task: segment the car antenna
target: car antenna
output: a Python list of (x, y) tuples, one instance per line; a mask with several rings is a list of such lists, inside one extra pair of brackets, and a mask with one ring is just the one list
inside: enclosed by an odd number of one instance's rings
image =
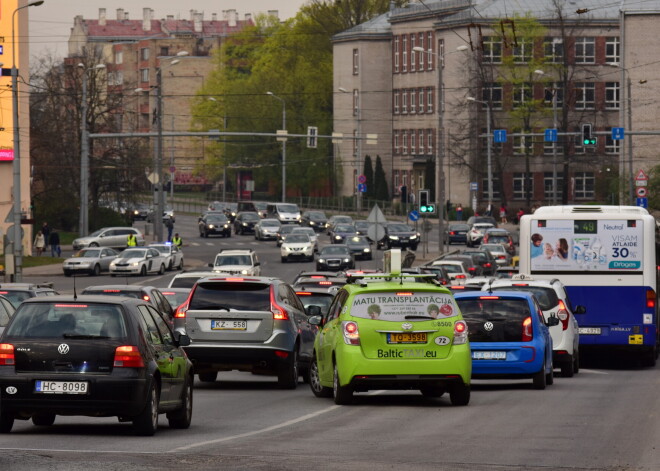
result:
[(491, 294), (492, 294), (492, 283), (494, 279), (495, 278), (490, 278), (488, 282), (488, 293)]

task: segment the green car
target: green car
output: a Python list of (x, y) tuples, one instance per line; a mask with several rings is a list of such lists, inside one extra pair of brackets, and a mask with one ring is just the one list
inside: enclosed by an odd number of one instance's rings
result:
[(353, 280), (338, 291), (326, 315), (310, 317), (310, 323), (319, 326), (314, 346), (314, 355), (310, 369), (310, 383), (312, 391), (317, 397), (334, 397), (335, 404), (350, 404), (354, 393), (380, 389), (399, 390), (418, 389), (426, 397), (439, 397), (448, 391), (452, 405), (468, 405), (470, 398), (471, 359), (467, 333), (467, 326), (450, 291), (432, 283), (420, 275), (387, 280), (382, 275), (366, 276)]

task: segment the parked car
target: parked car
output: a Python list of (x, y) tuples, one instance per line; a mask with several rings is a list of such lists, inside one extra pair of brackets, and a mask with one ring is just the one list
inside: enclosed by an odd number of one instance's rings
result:
[(330, 230), (330, 240), (332, 244), (344, 244), (347, 238), (357, 235), (357, 232), (355, 228), (352, 224), (337, 224)]
[(74, 275), (82, 273), (97, 276), (103, 273), (109, 272), (110, 263), (120, 254), (113, 249), (108, 247), (102, 248), (98, 248), (88, 248), (77, 251), (71, 258), (65, 259), (62, 266), (64, 275), (68, 277)]
[(316, 262), (316, 269), (319, 271), (324, 271), (342, 270), (355, 268), (354, 258), (348, 246), (344, 244), (334, 244), (323, 247), (319, 252)]
[(83, 289), (82, 294), (87, 295), (112, 296), (122, 296), (140, 299), (147, 301), (155, 308), (168, 323), (172, 324), (172, 316), (174, 311), (160, 289), (153, 286), (133, 285), (109, 285), (99, 285), (89, 286)]
[(313, 343), (317, 329), (308, 323), (308, 313), (292, 287), (281, 279), (265, 277), (240, 278), (219, 275), (199, 280), (193, 288), (188, 301), (179, 307), (175, 315), (175, 327), (189, 333), (192, 341), (186, 348), (186, 353), (193, 363), (200, 380), (204, 382), (214, 382), (221, 371), (239, 370), (259, 374), (276, 375), (280, 388), (295, 389), (300, 375), (308, 379)]
[(261, 266), (256, 253), (253, 249), (221, 249), (216, 255), (213, 263), (209, 265), (214, 273), (224, 273), (260, 276), (261, 272)]
[(107, 227), (98, 230), (92, 233), (88, 236), (75, 239), (72, 243), (72, 248), (76, 251), (88, 247), (108, 247), (116, 249), (123, 249), (127, 247), (128, 234), (135, 235), (138, 246), (145, 246), (145, 238), (139, 229), (131, 227)]
[(445, 230), (445, 234), (444, 239), (445, 244), (450, 245), (456, 243), (461, 244), (465, 244), (467, 241), (467, 235), (470, 225), (461, 223), (459, 224), (449, 224)]
[(389, 223), (384, 225), (385, 233), (382, 239), (377, 242), (377, 248), (383, 248), (390, 249), (394, 247), (403, 249), (408, 248), (414, 251), (416, 250), (420, 241), (420, 234), (417, 232), (409, 225), (400, 223)]
[(254, 212), (239, 212), (236, 216), (234, 223), (234, 230), (235, 234), (239, 235), (243, 235), (247, 233), (254, 233), (255, 227), (260, 220), (258, 213)]
[[(187, 335), (173, 332), (157, 311), (145, 300), (122, 297), (72, 296), (58, 296), (46, 298), (36, 298), (24, 303), (15, 313), (0, 340), (0, 388), (3, 392), (0, 408), (0, 433), (9, 433), (16, 419), (31, 419), (36, 426), (53, 426), (57, 415), (101, 417), (117, 417), (122, 421), (131, 421), (137, 435), (151, 436), (158, 430), (159, 414), (166, 413), (171, 428), (188, 429), (192, 416), (193, 366), (181, 347), (190, 343)], [(4, 392), (11, 390), (17, 391), (11, 395)]]
[(353, 224), (353, 220), (351, 216), (345, 215), (334, 215), (329, 218), (325, 228), (327, 235), (330, 235), (331, 231), (336, 224)]
[(166, 261), (166, 269), (169, 270), (177, 269), (178, 270), (182, 270), (184, 265), (184, 255), (181, 249), (175, 245), (171, 243), (152, 243), (147, 247), (152, 247), (156, 249), (165, 257)]
[(276, 235), (276, 243), (277, 247), (281, 247), (282, 243), (286, 240), (286, 236), (287, 237), (298, 226), (285, 224), (286, 225), (282, 225)]
[(466, 243), (467, 247), (474, 247), (480, 245), (485, 234), (486, 230), (490, 229), (494, 227), (491, 223), (476, 223), (471, 225), (466, 237)]
[(55, 296), (59, 294), (53, 287), (53, 283), (0, 283), (0, 296), (6, 297), (16, 309), (24, 301), (30, 298), (37, 297)]
[(325, 224), (327, 223), (328, 219), (323, 211), (318, 211), (310, 210), (302, 213), (301, 218), (301, 226), (305, 226), (313, 228), (317, 232), (321, 232), (325, 230)]
[(501, 291), (496, 293), (488, 293), (481, 291), (472, 291), (455, 294), (456, 301), (468, 326), (468, 333), (472, 357), (472, 377), (476, 379), (509, 379), (532, 378), (535, 389), (545, 389), (547, 384), (554, 384), (553, 370), (552, 339), (548, 327), (557, 325), (560, 320), (556, 317), (545, 318), (534, 295), (528, 292)]
[(386, 281), (363, 278), (360, 283), (347, 284), (337, 292), (326, 316), (312, 316), (309, 322), (322, 328), (323, 335), (316, 336), (310, 374), (310, 388), (316, 397), (332, 397), (337, 405), (351, 404), (354, 392), (385, 389), (396, 390), (418, 389), (424, 396), (438, 398), (448, 391), (452, 405), (463, 406), (470, 402), (471, 363), (466, 324), (450, 292), (434, 284), (399, 280)]
[(277, 233), (281, 227), (281, 223), (276, 219), (261, 219), (255, 226), (255, 239), (260, 240), (267, 240), (271, 239), (275, 240), (277, 237)]
[(231, 224), (224, 213), (213, 212), (207, 213), (198, 221), (198, 226), (200, 237), (207, 238), (211, 235), (221, 235), (224, 237), (231, 237)]
[(510, 232), (504, 229), (498, 228), (492, 228), (486, 230), (484, 236), (482, 240), (482, 244), (492, 244), (490, 243), (500, 244), (504, 245), (508, 253), (512, 257), (516, 254), (516, 250), (514, 242)]
[(586, 312), (585, 307), (580, 305), (573, 307), (569, 299), (563, 284), (557, 279), (546, 280), (538, 279), (526, 274), (516, 274), (510, 279), (497, 279), (484, 288), (496, 294), (500, 291), (524, 291), (534, 294), (545, 318), (556, 317), (561, 321), (558, 325), (549, 327), (553, 342), (553, 359), (554, 365), (560, 367), (563, 377), (570, 377), (579, 372), (580, 363), (579, 346), (579, 327), (575, 314), (582, 314)]
[(281, 246), (280, 250), (282, 263), (285, 263), (292, 259), (307, 261), (312, 261), (314, 258), (314, 244), (308, 235), (292, 232), (286, 239)]
[(116, 258), (110, 264), (110, 275), (114, 277), (118, 275), (136, 275), (145, 276), (151, 273), (164, 274), (168, 263), (167, 257), (155, 248), (149, 247), (133, 247), (125, 250)]
[(503, 244), (496, 244), (489, 243), (485, 244), (481, 244), (481, 248), (490, 252), (495, 258), (498, 266), (508, 266), (512, 264), (512, 258), (506, 248)]
[(3, 296), (0, 296), (0, 333), (1, 335), (8, 324), (16, 309), (12, 303), (8, 299)]
[(346, 238), (345, 244), (348, 246), (356, 260), (372, 260), (373, 256), (370, 243), (365, 236), (355, 236)]

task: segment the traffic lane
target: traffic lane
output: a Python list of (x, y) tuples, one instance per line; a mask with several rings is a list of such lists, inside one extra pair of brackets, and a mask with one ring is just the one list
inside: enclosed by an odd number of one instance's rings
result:
[(475, 381), (471, 403), (466, 407), (452, 407), (447, 397), (428, 399), (417, 392), (379, 391), (356, 394), (355, 405), (336, 407), (331, 399), (317, 399), (303, 383), (294, 391), (279, 390), (273, 377), (263, 377), (238, 372), (220, 373), (218, 383), (195, 383), (195, 404), (191, 429), (185, 431), (169, 429), (163, 420), (155, 438), (136, 440), (129, 424), (118, 424), (116, 419), (98, 419), (58, 417), (53, 427), (37, 427), (19, 420), (12, 433), (3, 436), (4, 448), (17, 449), (29, 448), (36, 451), (67, 450), (74, 453), (71, 458), (85, 460), (86, 450), (112, 454), (107, 459), (121, 461), (115, 454), (154, 453), (152, 465), (166, 458), (160, 453), (174, 453), (177, 461), (189, 467), (201, 455), (214, 457), (213, 463), (258, 465), (253, 469), (294, 469), (292, 464), (337, 469), (380, 469), (384, 467), (400, 469), (510, 469), (516, 467), (523, 469), (660, 469), (660, 459), (655, 448), (660, 426), (653, 412), (660, 405), (657, 393), (658, 370), (649, 369), (636, 371), (584, 370), (572, 379), (557, 378), (554, 385), (543, 391), (534, 390), (530, 381)]

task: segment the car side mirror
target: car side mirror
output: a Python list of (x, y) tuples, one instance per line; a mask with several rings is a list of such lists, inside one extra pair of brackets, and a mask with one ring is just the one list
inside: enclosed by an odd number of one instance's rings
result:
[(552, 316), (547, 319), (546, 324), (549, 327), (551, 327), (559, 325), (559, 318), (555, 316)]
[(306, 313), (308, 316), (313, 317), (319, 316), (322, 314), (321, 311), (321, 307), (317, 305), (308, 305), (306, 309)]
[(214, 264), (212, 263), (208, 263), (208, 267), (213, 268), (214, 266)]
[(574, 314), (585, 314), (587, 311), (585, 306), (581, 305), (577, 305), (574, 310)]
[[(321, 326), (322, 324), (322, 320), (323, 320), (322, 316), (318, 315), (314, 315), (314, 316), (309, 317), (308, 321), (310, 325)], [(319, 307), (317, 306), (316, 306), (314, 307)]]
[(259, 266), (262, 264), (260, 262), (256, 262), (255, 265), (255, 266)]

